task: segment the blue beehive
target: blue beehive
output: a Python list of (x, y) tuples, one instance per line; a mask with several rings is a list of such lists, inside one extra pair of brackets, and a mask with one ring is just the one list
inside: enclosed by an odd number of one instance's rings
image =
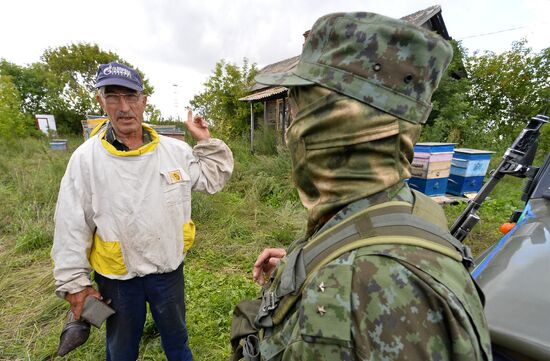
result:
[(414, 189), (418, 190), (427, 195), (432, 196), (440, 195), (444, 195), (446, 192), (448, 181), (448, 177), (440, 178), (434, 178), (428, 179), (413, 177), (411, 177), (408, 181), (409, 186)]
[(411, 167), (412, 177), (407, 181), (410, 187), (420, 191), (427, 195), (433, 196), (438, 195), (444, 195), (446, 191), (452, 155), (455, 145), (452, 143), (441, 143), (432, 142), (428, 143), (417, 143), (414, 147), (415, 155)]
[(461, 148), (456, 149), (452, 160), (447, 191), (451, 194), (462, 196), (466, 193), (473, 192), (477, 192), (481, 189), (485, 175), (489, 166), (490, 159), (493, 152), (484, 150)]
[(423, 152), (436, 153), (449, 152), (453, 152), (455, 148), (455, 143), (448, 143), (430, 142), (427, 142), (423, 143), (417, 143), (414, 147), (414, 152)]

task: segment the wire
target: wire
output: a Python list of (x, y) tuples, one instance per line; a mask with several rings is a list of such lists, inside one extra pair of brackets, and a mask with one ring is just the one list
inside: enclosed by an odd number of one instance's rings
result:
[[(462, 40), (466, 39), (479, 37), (497, 34), (500, 33), (512, 31), (521, 29), (528, 28), (533, 26), (535, 25), (531, 25), (527, 26), (522, 26), (506, 29), (488, 33), (479, 34), (462, 37), (457, 40)], [(539, 25), (548, 24), (546, 23), (542, 23), (540, 24), (536, 24)]]
[(459, 40), (462, 40), (472, 38), (479, 37), (496, 34), (505, 32), (517, 30), (525, 28), (527, 28), (527, 26), (520, 26), (522, 27), (517, 27), (503, 30), (487, 33), (473, 35), (460, 38)]

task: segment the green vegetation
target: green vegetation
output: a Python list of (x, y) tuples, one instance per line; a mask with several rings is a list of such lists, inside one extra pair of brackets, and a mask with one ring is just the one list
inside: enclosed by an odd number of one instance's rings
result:
[[(224, 135), (228, 137), (239, 137), (249, 132), (250, 107), (248, 103), (238, 100), (248, 94), (248, 90), (254, 83), (254, 77), (257, 72), (255, 64), (249, 65), (248, 60), (245, 58), (241, 67), (235, 64), (228, 63), (223, 59), (217, 62), (214, 69), (209, 77), (203, 84), (204, 88), (203, 92), (196, 95), (190, 102), (193, 109), (197, 111), (205, 118), (209, 120), (213, 120)], [(260, 102), (254, 105), (255, 113), (261, 109)]]
[[(197, 240), (186, 261), (186, 286), (190, 343), (199, 360), (224, 360), (229, 352), (229, 338), (230, 314), (239, 300), (256, 296), (259, 289), (251, 281), (250, 270), (257, 254), (267, 245), (286, 246), (300, 233), (305, 215), (290, 184), (288, 155), (272, 156), (250, 156), (247, 145), (231, 144), (237, 163), (233, 178), (225, 191), (215, 195), (193, 194), (193, 217), (197, 227)], [(40, 360), (55, 352), (68, 303), (55, 297), (49, 252), (53, 235), (53, 219), (59, 184), (71, 152), (81, 143), (81, 138), (69, 138), (70, 152), (49, 150), (46, 140), (28, 139), (14, 144), (0, 143), (0, 240), (0, 351), (0, 360)], [(66, 360), (97, 360), (104, 357), (104, 330), (98, 331), (94, 329), (91, 338), (83, 347), (67, 356)], [(143, 360), (164, 360), (158, 334), (151, 319), (147, 320), (141, 353)]]
[[(550, 47), (534, 52), (525, 40), (513, 43), (511, 49), (500, 54), (489, 52), (471, 55), (458, 43), (454, 43), (454, 57), (433, 98), (433, 109), (423, 133), (422, 141), (445, 141), (457, 143), (461, 146), (502, 151), (531, 116), (547, 112), (550, 95)], [(79, 43), (47, 49), (42, 55), (40, 61), (24, 66), (11, 63), (5, 59), (0, 59), (0, 97), (11, 99), (0, 107), (0, 137), (3, 128), (10, 127), (16, 117), (5, 116), (8, 106), (10, 114), (18, 111), (27, 119), (32, 119), (35, 114), (54, 114), (60, 133), (78, 134), (81, 130), (80, 121), (88, 114), (99, 114), (100, 110), (94, 99), (93, 80), (98, 64), (116, 60), (131, 65), (115, 53), (102, 50), (96, 44)], [(244, 58), (241, 66), (221, 59), (215, 64), (211, 74), (204, 82), (204, 90), (192, 98), (190, 106), (218, 127), (219, 134), (227, 138), (247, 139), (249, 130), (250, 104), (237, 100), (247, 94), (257, 71), (256, 65)], [(154, 123), (175, 119), (163, 119), (162, 114), (153, 105), (147, 105), (146, 119)], [(540, 148), (546, 151), (550, 151), (550, 126), (541, 139)], [(151, 94), (154, 90), (143, 73), (145, 93)], [(261, 118), (262, 103), (255, 103), (252, 110)]]
[(17, 90), (10, 77), (0, 75), (0, 138), (4, 138), (7, 139), (17, 137), (26, 136), (30, 134), (34, 127), (34, 122), (30, 116), (20, 113), (19, 109), (21, 105), (21, 99), (18, 91)]
[[(422, 141), (442, 141), (453, 142), (465, 147), (501, 151), (508, 147), (530, 118), (538, 114), (549, 114), (548, 104), (550, 100), (550, 47), (536, 52), (528, 46), (527, 41), (523, 40), (512, 44), (511, 49), (500, 54), (490, 52), (468, 55), (466, 50), (454, 42), (454, 57), (436, 92), (433, 96), (433, 109), (422, 135)], [(538, 148), (545, 152), (550, 151), (550, 127), (545, 128)]]
[[(91, 44), (75, 44), (45, 51), (40, 62), (21, 67), (0, 58), (0, 360), (42, 360), (55, 353), (68, 303), (55, 297), (49, 252), (53, 236), (53, 219), (59, 184), (71, 152), (82, 142), (81, 137), (69, 136), (69, 151), (50, 151), (46, 138), (33, 129), (33, 115), (37, 113), (54, 114), (61, 134), (80, 134), (83, 115), (98, 111), (90, 86), (98, 64), (122, 59)], [(269, 129), (258, 129), (255, 138), (256, 155), (251, 155), (247, 144), (249, 105), (238, 101), (252, 81), (256, 68), (245, 60), (242, 67), (220, 60), (205, 85), (205, 90), (194, 98), (191, 105), (214, 124), (214, 133), (229, 141), (237, 162), (232, 179), (223, 191), (215, 195), (193, 194), (193, 218), (197, 226), (197, 239), (186, 260), (185, 276), (190, 344), (198, 360), (224, 360), (229, 356), (229, 328), (233, 307), (240, 299), (255, 297), (260, 289), (251, 282), (251, 266), (264, 246), (284, 247), (304, 232), (306, 216), (290, 179), (290, 159), (286, 150), (278, 149), (275, 134)], [(534, 114), (542, 113), (550, 95), (549, 73), (550, 47), (536, 54), (523, 42), (518, 42), (506, 53), (467, 56), (465, 51), (455, 44), (455, 58), (434, 97), (434, 110), (423, 133), (423, 141), (455, 141), (460, 146), (501, 151)], [(521, 179), (505, 178), (480, 210), (481, 220), (468, 240), (476, 255), (499, 238), (498, 225), (507, 220), (513, 210), (521, 207)], [(104, 358), (104, 330), (95, 330), (85, 345), (67, 356), (66, 360), (98, 360)], [(149, 316), (139, 360), (164, 360), (158, 333)], [(540, 154), (550, 152), (550, 126), (546, 126), (540, 138)], [(445, 207), (448, 218), (453, 221), (464, 207), (464, 203)], [(151, 120), (159, 123), (163, 121), (159, 111), (150, 106), (147, 111)], [(153, 91), (145, 79), (146, 92)], [(494, 155), (493, 168), (501, 156)]]
[[(229, 356), (229, 332), (232, 309), (240, 299), (256, 297), (260, 289), (251, 280), (251, 267), (260, 251), (267, 246), (285, 246), (303, 233), (306, 216), (290, 180), (290, 162), (288, 152), (282, 151), (275, 155), (251, 155), (246, 144), (236, 142), (230, 145), (235, 154), (236, 164), (234, 175), (225, 190), (213, 196), (196, 193), (193, 197), (193, 218), (197, 225), (197, 241), (187, 258), (185, 270), (190, 344), (198, 360), (223, 360)], [(68, 304), (55, 296), (49, 255), (53, 234), (53, 218), (59, 183), (70, 155), (82, 140), (78, 138), (69, 138), (69, 152), (49, 150), (46, 140), (28, 138), (14, 144), (0, 143), (0, 256), (0, 360), (41, 360), (55, 352)], [(505, 178), (481, 209), (481, 220), (469, 241), (476, 254), (499, 238), (498, 225), (507, 220), (513, 209), (520, 207), (521, 180)], [(104, 357), (104, 328), (100, 330), (93, 329), (92, 335), (86, 344), (63, 359), (67, 360), (98, 360)], [(139, 360), (164, 360), (159, 337), (151, 318), (147, 319)], [(449, 219), (454, 219), (465, 205), (446, 206)]]
[[(0, 75), (8, 77), (14, 85), (22, 102), (14, 109), (33, 119), (35, 114), (51, 114), (55, 117), (58, 130), (64, 134), (68, 133), (77, 134), (81, 132), (81, 121), (88, 114), (102, 115), (101, 109), (95, 100), (94, 80), (99, 64), (117, 61), (133, 67), (141, 74), (144, 84), (144, 93), (152, 94), (154, 90), (145, 76), (137, 68), (114, 53), (100, 49), (96, 44), (80, 43), (46, 49), (42, 55), (40, 61), (26, 66), (21, 66), (11, 63), (5, 59), (0, 58)], [(156, 120), (161, 117), (159, 111), (149, 104), (146, 110), (147, 117)], [(4, 120), (0, 115), (0, 127)]]

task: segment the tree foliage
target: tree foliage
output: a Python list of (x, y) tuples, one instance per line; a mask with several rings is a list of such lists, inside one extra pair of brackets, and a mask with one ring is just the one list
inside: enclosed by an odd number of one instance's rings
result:
[[(31, 116), (39, 113), (54, 114), (58, 128), (63, 133), (80, 133), (82, 130), (80, 121), (85, 118), (86, 114), (102, 114), (101, 110), (95, 99), (94, 81), (97, 69), (100, 64), (117, 61), (135, 68), (143, 79), (145, 94), (152, 94), (153, 88), (140, 70), (114, 53), (100, 49), (96, 44), (78, 43), (60, 47), (47, 49), (41, 57), (41, 61), (25, 67), (10, 63), (2, 59), (0, 63), (0, 74), (10, 76), (21, 97), (20, 111)], [(160, 113), (154, 106), (149, 105), (146, 110), (147, 115), (156, 119), (160, 118)]]
[(46, 71), (53, 75), (55, 81), (51, 84), (50, 89), (55, 95), (56, 102), (52, 106), (59, 114), (66, 117), (72, 131), (79, 132), (81, 128), (80, 121), (87, 114), (101, 114), (101, 110), (95, 99), (95, 91), (94, 86), (96, 73), (99, 65), (113, 61), (123, 63), (136, 69), (144, 81), (144, 92), (149, 95), (154, 90), (140, 70), (111, 51), (102, 51), (96, 44), (80, 43), (46, 50), (41, 58), (45, 65)]
[(548, 105), (550, 98), (550, 47), (536, 53), (527, 45), (527, 40), (513, 43), (511, 50), (498, 54), (488, 52), (468, 58), (467, 67), (472, 84), (470, 95), (472, 111), (484, 126), (480, 129), (486, 138), (492, 144), (501, 143), (510, 144), (526, 123), (529, 118), (543, 111)]
[[(238, 100), (246, 95), (250, 87), (253, 83), (253, 79), (257, 72), (255, 64), (250, 65), (245, 57), (241, 67), (235, 64), (228, 63), (223, 59), (217, 62), (211, 75), (204, 84), (204, 91), (194, 96), (190, 103), (193, 109), (197, 111), (208, 120), (214, 123), (216, 130), (227, 136), (231, 137), (240, 136), (249, 131), (248, 120), (250, 116), (250, 107), (248, 103)], [(256, 107), (261, 107), (261, 105), (256, 105)]]
[(450, 142), (464, 144), (474, 137), (477, 123), (474, 115), (470, 112), (471, 106), (470, 99), (468, 95), (472, 86), (471, 80), (467, 77), (464, 65), (467, 55), (466, 51), (461, 45), (454, 41), (451, 41), (454, 51), (452, 60), (446, 72), (442, 77), (438, 88), (432, 98), (432, 102), (433, 108), (422, 133), (421, 141), (433, 141)]
[(50, 104), (54, 98), (50, 91), (50, 85), (54, 82), (53, 75), (45, 69), (45, 64), (41, 63), (35, 63), (25, 67), (14, 64), (2, 59), (0, 62), (0, 74), (11, 77), (13, 83), (16, 87), (21, 97), (21, 112), (28, 114), (37, 114), (44, 113), (50, 108)]
[(7, 139), (14, 139), (14, 138), (27, 136), (33, 133), (33, 119), (25, 115), (20, 112), (21, 104), (21, 99), (18, 91), (16, 87), (9, 76), (5, 75), (0, 75), (0, 138)]
[[(453, 142), (465, 147), (500, 150), (510, 144), (531, 117), (545, 111), (550, 98), (550, 47), (537, 53), (527, 46), (527, 42), (523, 40), (513, 43), (511, 50), (498, 54), (487, 52), (479, 54), (468, 55), (466, 50), (454, 42), (454, 57), (437, 90), (432, 97), (433, 109), (422, 135), (422, 141)], [(550, 150), (550, 142), (541, 137), (540, 151), (546, 152)], [(543, 131), (550, 136), (550, 129)]]

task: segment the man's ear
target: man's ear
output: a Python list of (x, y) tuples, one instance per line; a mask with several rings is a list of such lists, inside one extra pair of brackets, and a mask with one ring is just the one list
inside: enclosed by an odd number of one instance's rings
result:
[(146, 95), (142, 95), (142, 100), (144, 108), (147, 104), (148, 97)]
[(96, 94), (96, 99), (102, 109), (104, 113), (106, 113), (106, 109), (103, 97), (100, 96), (100, 94)]

